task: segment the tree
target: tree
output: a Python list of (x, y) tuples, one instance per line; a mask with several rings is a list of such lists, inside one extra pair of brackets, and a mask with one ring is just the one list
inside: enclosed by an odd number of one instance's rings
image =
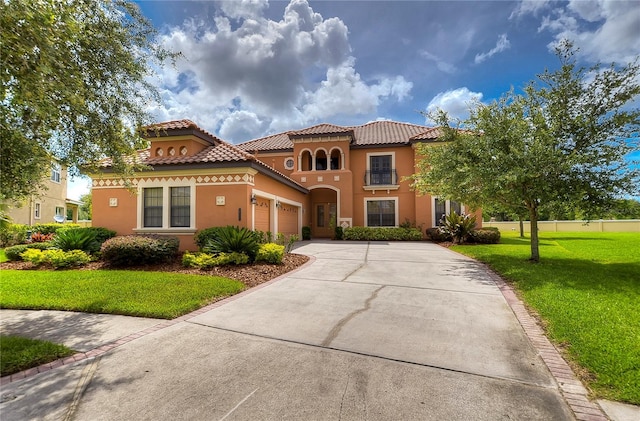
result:
[(95, 170), (95, 163), (105, 157), (112, 157), (116, 171), (126, 175), (133, 167), (127, 157), (143, 144), (137, 129), (149, 122), (149, 115), (144, 111), (149, 103), (159, 100), (158, 91), (148, 82), (151, 66), (176, 57), (153, 42), (156, 33), (153, 27), (141, 14), (137, 6), (123, 0), (0, 0), (0, 15), (1, 39), (0, 48), (2, 95), (0, 102), (2, 118), (0, 128), (0, 199), (20, 200), (40, 189), (54, 159), (69, 167), (72, 175), (77, 175), (81, 169)]
[(536, 262), (540, 260), (537, 223), (541, 210), (568, 205), (578, 208), (587, 219), (600, 214), (623, 194), (637, 195), (640, 183), (640, 168), (625, 161), (625, 155), (639, 148), (640, 110), (628, 106), (640, 93), (638, 60), (623, 67), (612, 65), (604, 69), (599, 64), (589, 69), (577, 66), (572, 45), (566, 41), (556, 50), (562, 66), (556, 72), (545, 71), (525, 87), (523, 94), (516, 94), (513, 90), (489, 105), (477, 104), (472, 108), (470, 118), (457, 127), (450, 127), (446, 114), (442, 112), (436, 117), (442, 126), (444, 142), (440, 145), (420, 145), (420, 152), (426, 158), (419, 163), (418, 171), (413, 177), (415, 187), (421, 191), (461, 201), (473, 206), (490, 206), (519, 215), (526, 211), (531, 224), (531, 260)]
[(90, 191), (89, 193), (85, 194), (80, 197), (80, 201), (84, 203), (79, 207), (79, 219), (84, 220), (92, 220), (92, 195)]

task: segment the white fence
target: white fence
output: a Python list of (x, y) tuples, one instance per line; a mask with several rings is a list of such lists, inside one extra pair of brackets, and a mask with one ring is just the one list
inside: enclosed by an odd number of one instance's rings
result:
[[(539, 231), (544, 232), (640, 232), (640, 219), (634, 220), (592, 220), (587, 223), (584, 221), (538, 221), (538, 227)], [(501, 231), (519, 231), (519, 222), (483, 222), (483, 227), (497, 227)], [(524, 232), (531, 232), (529, 221), (524, 221)]]

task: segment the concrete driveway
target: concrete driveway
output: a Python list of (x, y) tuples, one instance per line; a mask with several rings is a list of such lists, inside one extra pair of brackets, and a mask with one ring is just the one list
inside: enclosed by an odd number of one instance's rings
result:
[(99, 358), (49, 372), (3, 387), (2, 420), (23, 419), (127, 420), (133, 419), (210, 420), (552, 420), (575, 419), (548, 370), (533, 348), (496, 285), (478, 263), (430, 243), (381, 243), (311, 242), (298, 247), (297, 252), (314, 256), (316, 262), (281, 280), (203, 314), (135, 340)]

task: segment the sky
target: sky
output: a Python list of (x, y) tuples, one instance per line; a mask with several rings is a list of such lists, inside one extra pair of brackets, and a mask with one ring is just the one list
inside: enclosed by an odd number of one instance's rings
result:
[[(423, 113), (442, 108), (454, 117), (464, 118), (472, 101), (491, 102), (512, 88), (517, 91), (545, 69), (554, 70), (560, 66), (552, 47), (563, 38), (570, 39), (579, 48), (578, 61), (586, 66), (596, 63), (627, 63), (640, 52), (640, 1), (575, 0), (571, 1), (369, 1), (365, 0), (337, 1), (310, 0), (160, 1), (136, 1), (142, 12), (159, 31), (159, 42), (168, 49), (181, 52), (182, 56), (175, 64), (155, 68), (154, 84), (159, 88), (164, 104), (148, 109), (157, 122), (187, 118), (230, 143), (238, 143), (271, 134), (327, 122), (339, 125), (358, 125), (376, 120), (387, 119), (415, 124), (432, 125)], [(87, 191), (87, 181), (75, 180), (69, 187), (69, 198), (76, 198)]]

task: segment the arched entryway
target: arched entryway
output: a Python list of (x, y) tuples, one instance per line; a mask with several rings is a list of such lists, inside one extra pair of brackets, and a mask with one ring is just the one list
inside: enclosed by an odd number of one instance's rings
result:
[(311, 198), (311, 229), (313, 238), (332, 238), (334, 234), (334, 229), (337, 223), (339, 217), (338, 212), (338, 192), (332, 188), (324, 187), (318, 187), (316, 188), (311, 188), (310, 194)]

